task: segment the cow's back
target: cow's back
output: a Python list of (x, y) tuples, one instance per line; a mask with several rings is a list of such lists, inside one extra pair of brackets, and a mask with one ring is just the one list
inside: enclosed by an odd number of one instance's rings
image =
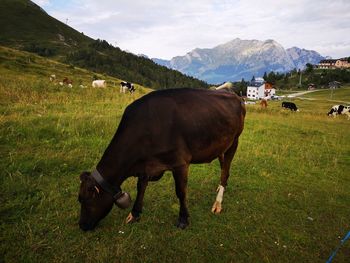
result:
[[(132, 154), (130, 149), (137, 149), (134, 155), (138, 155), (141, 159), (153, 158), (157, 159), (158, 157), (166, 162), (180, 162), (184, 160), (191, 162), (209, 162), (215, 158), (223, 151), (230, 147), (234, 139), (242, 132), (245, 113), (244, 105), (240, 98), (235, 94), (215, 91), (194, 89), (176, 89), (170, 90), (156, 91), (148, 94), (128, 106), (124, 113), (116, 135), (120, 141), (124, 144), (123, 148), (128, 149), (128, 153)], [(179, 156), (180, 160), (174, 160), (175, 156)]]

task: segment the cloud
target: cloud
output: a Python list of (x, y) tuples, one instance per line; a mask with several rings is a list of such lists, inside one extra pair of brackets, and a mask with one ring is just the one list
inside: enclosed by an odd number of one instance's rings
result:
[(345, 39), (350, 33), (350, 1), (344, 0), (286, 0), (282, 1), (268, 0), (241, 0), (237, 1), (221, 0), (186, 0), (170, 1), (156, 0), (152, 1), (102, 0), (72, 0), (68, 1), (50, 0), (36, 0), (35, 3), (47, 3), (44, 7), (50, 15), (64, 22), (68, 17), (68, 24), (78, 30), (94, 38), (105, 39), (112, 44), (117, 45), (134, 53), (142, 53), (151, 57), (168, 58), (188, 52), (195, 48), (213, 47), (238, 37), (242, 39), (273, 39), (280, 43), (286, 48), (293, 46), (317, 50), (323, 55), (329, 55), (334, 57), (349, 56), (350, 52), (349, 48), (350, 40)]
[(32, 1), (41, 7), (45, 7), (45, 6), (49, 5), (50, 0), (34, 0)]

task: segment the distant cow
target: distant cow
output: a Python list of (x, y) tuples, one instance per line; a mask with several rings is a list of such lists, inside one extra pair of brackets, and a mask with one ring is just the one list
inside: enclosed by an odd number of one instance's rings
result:
[(50, 81), (52, 82), (56, 80), (56, 76), (57, 75), (53, 74), (51, 75), (50, 76)]
[(282, 107), (288, 109), (290, 109), (292, 111), (299, 111), (295, 103), (289, 102), (282, 102)]
[(328, 113), (328, 117), (329, 116), (337, 117), (335, 116), (340, 115), (342, 114), (347, 115), (347, 118), (350, 119), (350, 106), (338, 105), (334, 105)]
[(63, 84), (67, 85), (71, 84), (71, 86), (73, 82), (71, 81), (73, 80), (71, 80), (66, 77), (65, 77), (62, 82), (63, 82)]
[[(157, 181), (164, 175), (165, 171), (171, 171), (175, 182), (175, 189), (180, 205), (177, 227), (184, 228), (188, 225), (187, 190), (188, 174), (190, 164), (207, 163), (218, 157), (221, 169), (221, 177), (215, 202), (211, 209), (213, 213), (220, 213), (222, 209), (222, 201), (230, 171), (231, 162), (237, 149), (239, 137), (243, 129), (246, 110), (243, 101), (236, 94), (232, 93), (200, 89), (168, 89), (152, 92), (135, 101), (126, 108), (116, 132), (93, 172), (83, 172), (80, 176), (81, 181), (78, 199), (81, 205), (79, 226), (84, 231), (94, 229), (98, 222), (108, 214), (114, 204), (121, 208), (127, 208), (131, 203), (130, 195), (121, 189), (123, 182), (130, 176), (138, 177), (136, 198), (131, 212), (127, 218), (126, 223), (136, 222), (140, 219), (146, 187), (150, 181)], [(157, 193), (166, 190), (159, 188), (152, 188), (155, 193), (153, 203), (157, 201)]]
[(267, 108), (267, 100), (266, 99), (262, 99), (260, 103), (262, 109), (263, 108)]
[(95, 88), (104, 88), (108, 85), (107, 84), (105, 80), (94, 80), (92, 83), (92, 87)]
[(133, 84), (129, 82), (122, 81), (120, 84), (120, 93), (125, 93), (127, 89), (130, 93), (133, 93), (135, 90), (135, 88)]

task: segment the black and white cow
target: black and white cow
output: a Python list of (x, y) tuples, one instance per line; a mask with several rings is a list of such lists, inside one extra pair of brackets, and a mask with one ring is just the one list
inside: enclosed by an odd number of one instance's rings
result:
[(135, 90), (135, 88), (133, 84), (129, 82), (122, 81), (120, 84), (120, 93), (125, 93), (127, 89), (130, 93), (133, 93)]
[(290, 109), (292, 111), (299, 111), (299, 110), (296, 105), (295, 103), (289, 102), (282, 102), (282, 107), (288, 109)]
[(334, 105), (328, 113), (328, 117), (329, 116), (337, 117), (335, 116), (343, 114), (347, 115), (347, 118), (350, 119), (350, 106), (338, 105)]

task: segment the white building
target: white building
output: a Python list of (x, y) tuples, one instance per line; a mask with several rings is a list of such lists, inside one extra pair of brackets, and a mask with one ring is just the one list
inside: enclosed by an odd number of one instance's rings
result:
[(272, 85), (273, 84), (266, 82), (264, 83), (265, 87), (265, 98), (271, 99), (271, 96), (274, 96), (276, 93), (275, 87), (274, 89)]
[(254, 79), (253, 77), (253, 79), (247, 88), (247, 98), (250, 99), (254, 100), (258, 100), (265, 97), (265, 82), (263, 78), (258, 78)]

